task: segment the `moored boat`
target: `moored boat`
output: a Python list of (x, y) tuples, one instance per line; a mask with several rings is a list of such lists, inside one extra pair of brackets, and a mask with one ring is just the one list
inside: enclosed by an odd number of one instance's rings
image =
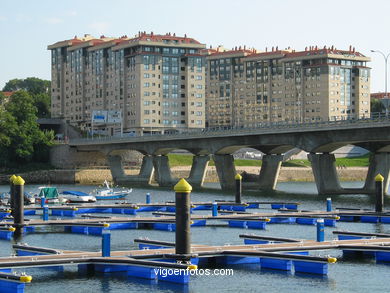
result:
[(105, 200), (122, 199), (132, 192), (132, 189), (127, 189), (115, 190), (111, 187), (110, 186), (106, 179), (104, 182), (105, 188), (101, 189), (97, 189), (93, 191), (93, 192), (89, 194), (93, 196), (98, 200)]
[(58, 191), (56, 187), (39, 187), (39, 195), (38, 193), (35, 197), (36, 200), (34, 201), (37, 203), (41, 203), (43, 197), (44, 199), (45, 197), (45, 203), (50, 204), (62, 204), (68, 202), (68, 200), (64, 198), (60, 197)]
[(91, 195), (84, 192), (79, 191), (75, 191), (69, 190), (71, 191), (63, 191), (60, 195), (60, 197), (68, 200), (68, 202), (75, 203), (94, 202), (96, 202), (96, 197)]

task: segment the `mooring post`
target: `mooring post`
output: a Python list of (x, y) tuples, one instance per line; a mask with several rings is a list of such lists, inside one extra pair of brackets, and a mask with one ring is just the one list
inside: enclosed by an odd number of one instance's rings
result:
[(13, 211), (14, 221), (14, 225), (16, 229), (14, 233), (14, 238), (18, 238), (23, 234), (24, 220), (24, 184), (25, 182), (22, 177), (18, 176), (14, 179), (13, 183), (14, 185), (14, 207)]
[(14, 209), (14, 185), (13, 181), (15, 180), (17, 176), (16, 175), (12, 175), (10, 178), (10, 202), (11, 214), (13, 217)]
[(43, 221), (48, 221), (49, 215), (49, 210), (47, 205), (44, 205), (43, 208), (43, 212), (42, 217)]
[(175, 248), (175, 253), (179, 255), (188, 255), (188, 259), (191, 252), (191, 244), (190, 221), (191, 223), (190, 214), (190, 209), (191, 205), (190, 200), (190, 194), (192, 190), (192, 186), (183, 178), (174, 186), (175, 194), (175, 204), (176, 210), (175, 217), (176, 215)]
[(217, 202), (213, 202), (212, 205), (212, 216), (214, 217), (218, 216), (218, 206)]
[(317, 242), (323, 242), (324, 240), (324, 219), (317, 219)]
[(331, 212), (332, 210), (332, 199), (331, 198), (327, 198), (327, 212)]
[(110, 257), (110, 238), (111, 234), (108, 232), (104, 233), (102, 233), (102, 257)]
[(383, 212), (384, 200), (384, 190), (383, 186), (384, 178), (381, 174), (378, 174), (375, 178), (375, 190), (376, 200), (375, 211), (378, 212)]
[(150, 204), (151, 202), (151, 197), (150, 193), (146, 193), (146, 204)]
[(46, 201), (45, 197), (44, 196), (40, 198), (41, 200), (40, 204), (42, 208), (44, 208)]
[(235, 202), (237, 203), (241, 203), (242, 189), (242, 176), (239, 174), (238, 173), (235, 177), (236, 192), (235, 197)]

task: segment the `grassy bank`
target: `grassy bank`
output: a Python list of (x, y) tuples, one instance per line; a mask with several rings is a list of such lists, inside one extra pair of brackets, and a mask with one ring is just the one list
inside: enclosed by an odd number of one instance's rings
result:
[[(369, 158), (370, 154), (365, 154), (367, 155), (350, 158), (336, 158), (336, 166), (349, 167), (367, 167), (369, 164)], [(168, 154), (170, 165), (171, 167), (182, 166), (190, 166), (192, 163), (193, 155), (183, 154)], [(282, 166), (289, 167), (310, 167), (311, 165), (308, 160), (299, 159), (297, 160), (291, 160), (282, 163)], [(235, 159), (235, 166), (261, 166), (262, 160), (255, 160)], [(213, 166), (215, 165), (213, 160), (211, 160), (209, 165)]]

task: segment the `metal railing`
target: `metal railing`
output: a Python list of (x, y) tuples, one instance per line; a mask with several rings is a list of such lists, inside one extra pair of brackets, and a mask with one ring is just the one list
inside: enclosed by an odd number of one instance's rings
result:
[(191, 129), (177, 133), (167, 133), (145, 134), (141, 136), (132, 136), (116, 137), (110, 136), (92, 137), (80, 139), (71, 139), (69, 143), (71, 145), (90, 144), (101, 144), (109, 142), (113, 143), (128, 142), (156, 141), (161, 140), (166, 140), (185, 139), (207, 137), (216, 137), (257, 134), (275, 133), (277, 132), (281, 133), (286, 132), (286, 133), (319, 130), (334, 129), (350, 129), (362, 127), (381, 126), (390, 126), (390, 117), (385, 115), (382, 113), (372, 113), (369, 118), (338, 120), (293, 123), (291, 122), (260, 122), (251, 127), (236, 127), (230, 126), (199, 129)]

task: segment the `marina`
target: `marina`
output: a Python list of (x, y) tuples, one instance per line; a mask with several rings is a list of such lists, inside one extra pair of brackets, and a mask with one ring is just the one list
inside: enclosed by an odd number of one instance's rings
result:
[[(329, 211), (329, 203), (324, 199), (320, 204), (320, 209), (299, 201), (267, 200), (256, 200), (251, 196), (243, 195), (241, 203), (236, 203), (227, 196), (225, 200), (214, 194), (215, 201), (210, 201), (210, 196), (205, 194), (197, 195), (195, 200), (193, 194), (190, 207), (191, 231), (192, 240), (190, 262), (200, 268), (232, 268), (240, 274), (247, 273), (254, 274), (253, 266), (258, 267), (258, 277), (262, 279), (270, 274), (286, 272), (293, 276), (311, 279), (315, 276), (321, 276), (322, 281), (332, 278), (340, 263), (352, 258), (374, 260), (379, 268), (387, 262), (390, 251), (390, 234), (373, 231), (362, 232), (358, 225), (383, 225), (385, 232), (390, 232), (386, 227), (387, 220), (390, 215), (385, 211), (377, 212), (373, 209), (361, 209), (353, 206)], [(0, 270), (13, 267), (16, 275), (5, 272), (1, 279), (20, 278), (10, 282), (25, 285), (25, 292), (34, 292), (37, 271), (39, 280), (47, 272), (53, 273), (53, 268), (61, 275), (68, 271), (80, 277), (93, 275), (104, 280), (121, 277), (132, 281), (128, 285), (136, 287), (148, 280), (159, 288), (169, 287), (176, 291), (188, 290), (204, 277), (186, 275), (181, 278), (167, 281), (153, 274), (156, 267), (165, 269), (182, 268), (180, 263), (177, 267), (173, 266), (176, 262), (175, 243), (169, 234), (177, 233), (175, 225), (175, 202), (170, 199), (174, 191), (141, 192), (137, 197), (120, 202), (41, 206), (26, 206), (24, 211), (25, 215), (25, 231), (22, 236), (23, 240), (33, 237), (35, 243), (21, 244), (10, 243), (8, 250), (19, 255), (11, 257), (13, 265), (9, 265), (11, 260), (5, 253), (0, 259)], [(13, 229), (8, 218), (9, 210), (4, 206), (0, 233), (10, 233), (9, 240), (0, 242), (2, 246), (13, 238)], [(94, 246), (86, 245), (77, 248), (70, 244), (72, 237), (93, 239)], [(70, 240), (48, 246), (37, 239), (43, 237), (64, 237)], [(109, 256), (103, 256), (105, 235), (110, 235)], [(318, 241), (318, 224), (324, 219), (322, 240)], [(339, 225), (353, 225), (346, 231), (339, 229)], [(208, 233), (217, 233), (220, 237), (207, 238)], [(273, 232), (281, 229), (286, 232), (275, 236)], [(279, 237), (288, 235), (292, 231), (296, 231), (294, 237)], [(163, 198), (158, 197), (160, 192), (167, 195)], [(126, 243), (119, 244), (123, 239), (127, 239)], [(25, 283), (19, 280), (32, 281)], [(112, 292), (120, 292), (119, 288)], [(67, 282), (65, 277), (61, 282)]]

